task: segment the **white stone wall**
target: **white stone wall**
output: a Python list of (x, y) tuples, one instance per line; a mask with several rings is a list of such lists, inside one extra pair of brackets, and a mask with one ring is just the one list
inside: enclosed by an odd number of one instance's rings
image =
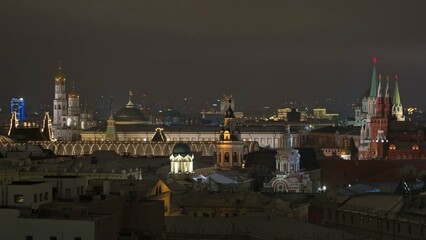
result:
[(46, 181), (51, 183), (53, 187), (58, 189), (58, 195), (56, 196), (52, 196), (54, 197), (62, 199), (71, 199), (79, 196), (80, 195), (84, 194), (86, 190), (86, 178), (82, 177), (69, 177), (71, 178), (62, 177), (64, 178), (58, 177), (50, 178), (43, 178), (43, 181)]
[(12, 184), (5, 187), (5, 191), (0, 192), (3, 206), (23, 208), (21, 207), (28, 207), (32, 209), (38, 209), (41, 204), (48, 203), (52, 201), (52, 184), (47, 182), (32, 184), (18, 185)]

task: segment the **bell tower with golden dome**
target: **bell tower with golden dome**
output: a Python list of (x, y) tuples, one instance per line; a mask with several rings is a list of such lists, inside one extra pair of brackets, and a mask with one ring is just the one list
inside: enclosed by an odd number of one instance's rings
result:
[(81, 140), (80, 132), (81, 134), (81, 129), (85, 129), (87, 125), (87, 127), (96, 125), (92, 118), (87, 118), (88, 114), (83, 117), (81, 115), (80, 103), (79, 98), (79, 94), (75, 90), (74, 84), (72, 91), (68, 93), (68, 98), (66, 91), (66, 82), (65, 77), (62, 73), (62, 69), (59, 65), (59, 70), (57, 75), (55, 77), (55, 97), (53, 105), (53, 120), (52, 129), (56, 140), (69, 141)]
[(219, 140), (216, 145), (217, 147), (217, 167), (223, 169), (244, 168), (244, 143), (241, 139), (241, 135), (240, 131), (236, 126), (236, 120), (231, 105), (232, 101), (229, 99), (229, 107), (225, 114), (224, 122), (223, 127), (219, 135)]
[(73, 86), (73, 90), (68, 94), (68, 115), (73, 116), (81, 115), (80, 114), (80, 108), (79, 99), (79, 95), (75, 90), (75, 86)]
[(66, 81), (65, 77), (62, 73), (62, 69), (60, 65), (57, 74), (54, 79), (55, 81), (55, 96), (53, 104), (53, 124), (55, 128), (61, 128), (62, 126), (62, 117), (66, 115), (67, 115), (67, 102), (65, 85), (65, 81)]

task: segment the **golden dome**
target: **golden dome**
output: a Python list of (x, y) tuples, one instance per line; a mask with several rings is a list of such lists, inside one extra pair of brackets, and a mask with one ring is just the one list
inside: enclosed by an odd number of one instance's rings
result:
[(344, 148), (343, 150), (342, 148), (341, 155), (350, 155), (351, 153), (352, 152), (348, 149)]
[(75, 91), (75, 86), (73, 86), (73, 90), (67, 95), (71, 98), (79, 98), (79, 94)]
[(61, 82), (65, 82), (65, 77), (62, 73), (61, 71), (61, 67), (59, 67), (59, 71), (56, 75), (55, 77), (55, 81)]
[(69, 97), (72, 98), (78, 98), (79, 96), (79, 94), (73, 90), (73, 91), (68, 94)]

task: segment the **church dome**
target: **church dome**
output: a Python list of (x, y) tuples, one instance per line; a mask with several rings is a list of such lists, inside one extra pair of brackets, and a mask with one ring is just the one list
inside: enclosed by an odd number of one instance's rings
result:
[(192, 152), (189, 146), (190, 145), (188, 145), (184, 143), (176, 143), (173, 148), (173, 155), (182, 155), (180, 156), (192, 155)]
[(63, 83), (65, 82), (65, 76), (62, 74), (61, 67), (59, 67), (58, 72), (55, 76), (55, 81)]
[(79, 98), (79, 94), (73, 90), (73, 91), (68, 94), (69, 97), (72, 98)]
[(125, 107), (116, 112), (114, 119), (116, 122), (116, 124), (150, 124), (151, 122), (150, 116), (146, 114), (142, 111), (135, 107), (135, 105), (131, 100), (132, 95), (133, 95), (131, 91), (129, 91), (129, 100)]
[(134, 103), (130, 100), (131, 94), (129, 97), (129, 101), (124, 108), (123, 108), (116, 112), (114, 119), (116, 120), (116, 124), (149, 124), (150, 122), (150, 117), (147, 115), (142, 111), (136, 108)]
[(128, 108), (130, 107), (127, 107), (120, 109), (115, 115), (114, 119), (117, 121), (126, 121), (133, 122), (136, 124), (141, 122), (145, 122), (149, 121), (149, 117), (144, 114), (143, 112), (138, 109), (134, 107)]

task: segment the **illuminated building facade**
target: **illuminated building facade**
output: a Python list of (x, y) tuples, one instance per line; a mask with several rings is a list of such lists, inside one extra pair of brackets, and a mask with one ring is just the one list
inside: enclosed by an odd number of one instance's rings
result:
[(42, 126), (31, 126), (27, 125), (21, 126), (19, 125), (19, 121), (17, 118), (17, 113), (13, 112), (11, 117), (10, 126), (8, 133), (8, 137), (12, 139), (17, 142), (40, 141), (50, 142), (54, 140), (51, 127), (51, 120), (48, 112), (45, 113), (43, 121)]
[(288, 117), (287, 115), (291, 112), (291, 108), (279, 108), (281, 109), (277, 109), (277, 115), (280, 120), (287, 121)]
[(193, 171), (193, 164), (194, 156), (188, 144), (182, 143), (176, 143), (174, 147), (173, 146), (173, 151), (170, 157), (170, 166), (171, 168), (170, 173), (171, 177), (179, 179), (189, 179), (194, 172)]
[(19, 121), (24, 121), (26, 120), (25, 111), (25, 106), (24, 99), (22, 98), (12, 98), (10, 103), (11, 105), (11, 113), (16, 112), (16, 116)]
[(271, 186), (274, 192), (295, 192), (299, 193), (304, 192), (313, 192), (312, 181), (311, 181), (309, 172), (305, 172), (300, 169), (300, 157), (299, 150), (295, 149), (290, 146), (277, 150), (276, 159), (276, 175), (267, 185)]
[(229, 107), (225, 115), (223, 127), (221, 131), (220, 130), (219, 140), (217, 143), (217, 166), (223, 169), (240, 168), (244, 168), (244, 141), (241, 140), (241, 135), (240, 131), (236, 126), (236, 120), (231, 105), (232, 100), (229, 100)]
[(313, 115), (314, 119), (327, 119), (329, 120), (336, 119), (340, 116), (339, 115), (338, 113), (327, 113), (327, 112), (326, 108), (314, 108), (313, 111)]

